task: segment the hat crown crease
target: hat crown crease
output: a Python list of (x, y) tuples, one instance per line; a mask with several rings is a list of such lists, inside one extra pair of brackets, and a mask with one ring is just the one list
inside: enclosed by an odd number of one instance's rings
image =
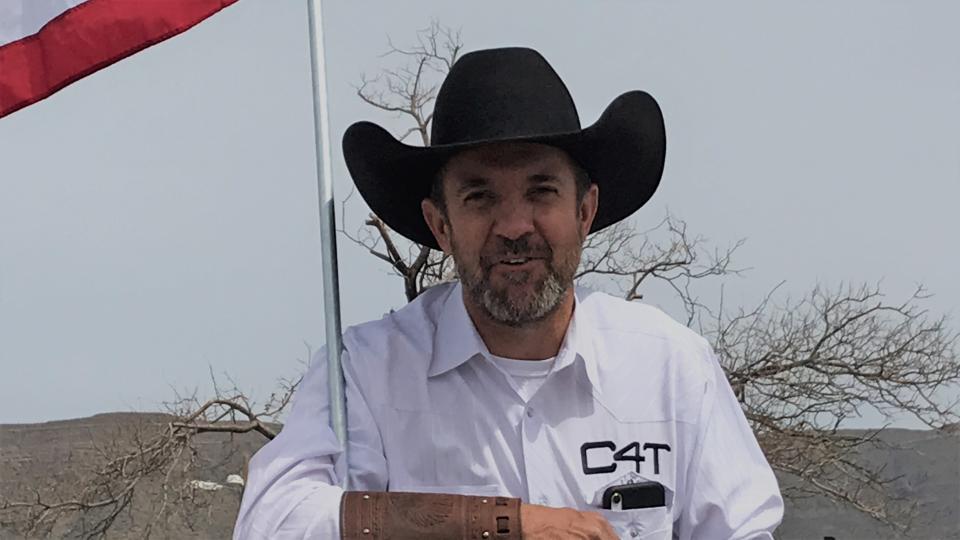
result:
[(530, 49), (516, 48), (504, 48), (469, 53), (456, 62), (440, 89), (435, 105), (431, 136), (431, 146), (501, 139), (513, 139), (574, 132), (581, 130), (579, 118), (570, 93), (558, 75), (540, 54)]

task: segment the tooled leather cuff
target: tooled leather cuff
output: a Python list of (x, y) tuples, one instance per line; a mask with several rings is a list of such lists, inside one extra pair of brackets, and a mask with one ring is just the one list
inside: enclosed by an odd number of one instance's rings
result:
[(346, 540), (384, 540), (415, 539), (430, 540), (465, 539), (520, 540), (520, 500), (516, 498), (472, 496), (426, 493), (346, 491), (341, 502), (340, 521), (341, 539)]

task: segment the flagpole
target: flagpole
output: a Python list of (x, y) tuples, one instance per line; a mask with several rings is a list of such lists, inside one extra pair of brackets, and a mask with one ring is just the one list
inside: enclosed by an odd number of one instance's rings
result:
[(308, 7), (313, 97), (314, 125), (321, 237), (322, 267), (331, 423), (342, 449), (340, 465), (343, 472), (340, 485), (347, 490), (349, 473), (347, 450), (346, 408), (341, 360), (342, 343), (334, 205), (326, 79), (322, 24), (322, 0), (307, 0)]

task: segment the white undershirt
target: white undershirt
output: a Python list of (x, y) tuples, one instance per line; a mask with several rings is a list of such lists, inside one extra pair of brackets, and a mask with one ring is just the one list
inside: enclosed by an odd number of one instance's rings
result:
[(540, 360), (520, 360), (496, 356), (491, 354), (491, 358), (501, 370), (508, 374), (513, 380), (516, 391), (525, 402), (530, 400), (531, 398), (543, 384), (554, 365), (556, 357)]

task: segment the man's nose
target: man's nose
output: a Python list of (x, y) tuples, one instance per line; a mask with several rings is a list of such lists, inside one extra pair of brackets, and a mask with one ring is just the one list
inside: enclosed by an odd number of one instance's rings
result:
[(506, 200), (501, 202), (495, 212), (493, 228), (493, 233), (499, 236), (510, 239), (516, 239), (535, 231), (534, 222), (534, 206), (521, 200)]

